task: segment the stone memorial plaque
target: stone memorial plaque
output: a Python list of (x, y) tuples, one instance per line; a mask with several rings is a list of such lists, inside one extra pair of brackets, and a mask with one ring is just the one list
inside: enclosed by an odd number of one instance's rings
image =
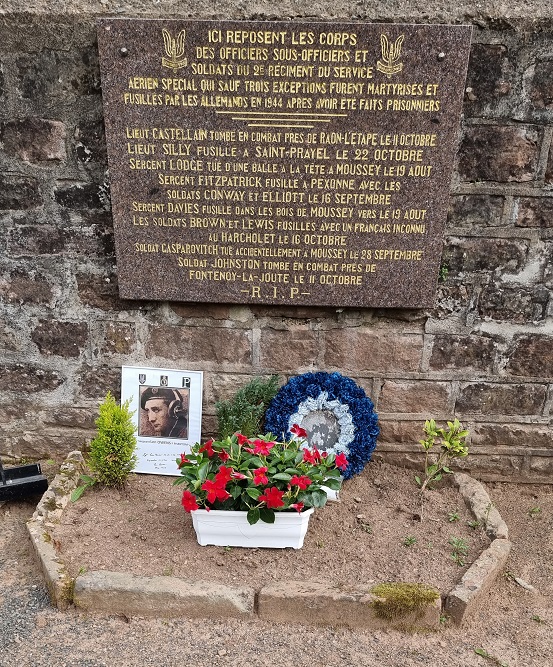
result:
[(436, 287), (472, 28), (462, 26), (303, 22), (254, 22), (108, 19), (99, 21), (98, 32), (120, 294), (123, 298), (177, 301), (381, 307), (431, 307)]

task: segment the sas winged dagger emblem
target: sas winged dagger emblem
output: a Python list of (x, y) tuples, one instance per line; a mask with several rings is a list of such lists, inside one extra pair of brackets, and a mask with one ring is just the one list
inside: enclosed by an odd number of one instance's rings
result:
[(390, 43), (387, 36), (385, 34), (381, 34), (381, 46), (382, 60), (377, 60), (377, 70), (387, 75), (388, 78), (395, 74), (399, 73), (403, 68), (403, 63), (398, 62), (401, 54), (401, 50), (404, 39), (404, 35), (399, 36), (394, 43)]
[(166, 56), (162, 57), (162, 65), (170, 69), (175, 73), (180, 69), (187, 65), (187, 58), (184, 58), (185, 48), (185, 38), (186, 32), (184, 29), (179, 32), (176, 38), (173, 38), (167, 29), (162, 29), (165, 52)]

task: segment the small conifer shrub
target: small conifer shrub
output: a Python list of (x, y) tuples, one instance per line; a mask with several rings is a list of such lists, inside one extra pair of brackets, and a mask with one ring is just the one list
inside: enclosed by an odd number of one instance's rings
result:
[(119, 405), (109, 391), (104, 400), (99, 407), (99, 415), (95, 422), (97, 427), (96, 437), (91, 441), (89, 456), (87, 462), (92, 475), (82, 475), (81, 480), (84, 484), (76, 488), (72, 495), (72, 500), (76, 501), (86, 489), (97, 483), (105, 486), (116, 487), (123, 487), (137, 462), (135, 451), (137, 442), (135, 434), (136, 427), (132, 420), (133, 412), (129, 411), (130, 399)]

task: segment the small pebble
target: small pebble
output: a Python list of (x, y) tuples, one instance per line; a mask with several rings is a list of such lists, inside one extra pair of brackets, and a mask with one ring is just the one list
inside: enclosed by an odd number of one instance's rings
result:
[(361, 498), (357, 497), (355, 497), (353, 498), (354, 502), (359, 503), (361, 502)]

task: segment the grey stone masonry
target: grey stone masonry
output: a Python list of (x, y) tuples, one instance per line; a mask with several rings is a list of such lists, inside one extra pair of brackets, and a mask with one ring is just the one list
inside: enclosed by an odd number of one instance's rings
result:
[[(553, 479), (553, 232), (553, 22), (548, 2), (498, 3), (490, 14), (471, 3), (334, 2), (266, 4), (255, 2), (181, 5), (128, 0), (115, 5), (94, 0), (48, 2), (3, 0), (0, 25), (0, 223), (3, 241), (0, 262), (0, 455), (6, 459), (64, 457), (70, 450), (85, 448), (92, 435), (94, 414), (108, 390), (118, 397), (121, 365), (204, 370), (203, 438), (215, 434), (215, 401), (227, 398), (252, 377), (279, 373), (283, 382), (291, 376), (312, 370), (339, 371), (363, 385), (375, 404), (382, 427), (376, 454), (396, 463), (420, 467), (423, 458), (418, 444), (425, 419), (447, 420), (457, 416), (470, 431), (469, 454), (460, 467), (481, 479), (550, 483)], [(464, 100), (436, 302), (432, 308), (388, 309), (237, 305), (132, 301), (119, 298), (95, 20), (115, 15), (128, 17), (298, 21), (308, 20), (470, 24), (474, 28)]]

